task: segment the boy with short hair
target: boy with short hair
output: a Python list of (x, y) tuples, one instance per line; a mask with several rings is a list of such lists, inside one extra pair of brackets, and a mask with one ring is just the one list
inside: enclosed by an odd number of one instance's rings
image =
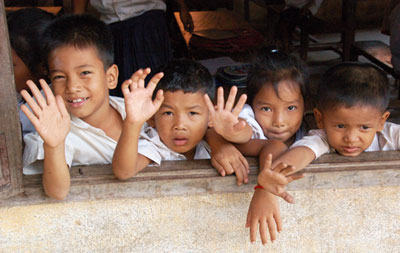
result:
[[(389, 103), (389, 87), (387, 78), (383, 72), (372, 64), (352, 62), (337, 64), (328, 70), (321, 79), (318, 89), (314, 113), (319, 130), (310, 130), (309, 135), (298, 141), (286, 152), (273, 161), (272, 168), (281, 162), (296, 167), (288, 173), (289, 175), (301, 170), (324, 153), (336, 152), (344, 156), (356, 156), (365, 151), (383, 151), (400, 149), (400, 126), (386, 121), (390, 113), (386, 110)], [(268, 169), (259, 173), (258, 182), (261, 186), (274, 185), (272, 193), (278, 195), (286, 184), (278, 184), (268, 173)]]
[(144, 88), (144, 79), (151, 72), (147, 69), (134, 75), (121, 86), (125, 99), (125, 104), (127, 117), (124, 121), (121, 136), (115, 151), (113, 159), (113, 172), (118, 179), (126, 179), (135, 175), (150, 163), (160, 164), (162, 160), (210, 159), (208, 144), (203, 139), (210, 124), (209, 112), (204, 97), (205, 93), (212, 98), (215, 92), (215, 86), (212, 76), (204, 66), (192, 60), (181, 59), (172, 61), (163, 69), (164, 76), (158, 85), (156, 81), (152, 81)]
[(125, 111), (123, 98), (109, 97), (109, 90), (116, 87), (118, 79), (118, 68), (113, 62), (113, 53), (112, 36), (104, 23), (92, 17), (85, 15), (63, 16), (54, 21), (45, 31), (43, 40), (47, 65), (53, 89), (53, 93), (44, 80), (39, 80), (45, 94), (45, 99), (41, 94), (35, 84), (31, 81), (27, 82), (36, 101), (24, 89), (21, 94), (32, 109), (31, 112), (25, 105), (21, 108), (36, 128), (37, 133), (25, 135), (24, 140), (26, 144), (23, 159), (25, 174), (34, 174), (39, 173), (37, 161), (43, 159), (43, 184), (46, 194), (57, 199), (63, 199), (67, 196), (70, 186), (70, 180), (69, 167), (75, 165), (100, 164), (111, 164), (113, 153), (121, 132)]

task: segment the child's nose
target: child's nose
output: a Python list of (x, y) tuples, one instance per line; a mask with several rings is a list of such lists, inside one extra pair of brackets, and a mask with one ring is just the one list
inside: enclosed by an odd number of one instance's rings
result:
[(284, 127), (285, 125), (285, 119), (283, 114), (281, 113), (275, 113), (273, 119), (273, 126), (276, 127)]
[(72, 92), (76, 92), (80, 90), (81, 89), (81, 85), (78, 79), (74, 78), (68, 78), (67, 83), (67, 90), (72, 93)]
[(185, 118), (183, 115), (177, 115), (175, 116), (174, 125), (174, 130), (184, 130), (186, 129)]
[(358, 140), (358, 136), (356, 131), (351, 129), (346, 131), (345, 140), (346, 142), (351, 143), (356, 142)]

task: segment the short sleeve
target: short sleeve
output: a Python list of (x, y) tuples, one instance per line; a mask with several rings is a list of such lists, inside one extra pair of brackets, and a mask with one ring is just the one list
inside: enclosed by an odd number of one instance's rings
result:
[(330, 148), (326, 138), (326, 133), (322, 130), (313, 130), (309, 131), (308, 135), (303, 137), (303, 138), (295, 142), (290, 148), (298, 147), (301, 146), (309, 148), (313, 151), (315, 155), (315, 159), (319, 158), (322, 155), (330, 152)]
[(23, 173), (28, 175), (31, 174), (41, 174), (43, 171), (43, 163), (36, 162), (36, 161), (45, 159), (44, 158), (44, 154), (43, 143), (44, 143), (40, 136), (36, 133), (29, 133), (24, 136), (24, 140), (25, 146), (23, 156)]
[(162, 156), (159, 154), (158, 149), (155, 144), (148, 140), (144, 139), (139, 139), (138, 144), (138, 153), (146, 157), (151, 160), (159, 166), (160, 165), (162, 160)]
[(245, 104), (242, 110), (239, 115), (239, 118), (241, 118), (245, 120), (249, 125), (252, 129), (253, 135), (252, 134), (252, 139), (266, 139), (266, 138), (261, 127), (257, 121), (256, 122), (255, 116), (253, 110), (250, 105), (246, 104)]

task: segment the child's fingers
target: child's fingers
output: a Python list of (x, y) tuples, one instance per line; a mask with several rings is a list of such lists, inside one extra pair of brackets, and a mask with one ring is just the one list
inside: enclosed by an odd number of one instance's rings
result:
[(36, 127), (39, 123), (37, 116), (32, 112), (30, 111), (26, 105), (21, 105), (21, 109), (23, 112), (32, 123), (35, 127), (36, 129)]
[(164, 100), (163, 91), (164, 90), (158, 90), (155, 98), (153, 102), (153, 104), (157, 111), (159, 109), (162, 104), (163, 100)]
[(267, 225), (268, 227), (266, 219), (262, 219), (261, 221), (260, 219), (260, 224), (259, 229), (261, 240), (263, 245), (267, 244), (268, 239), (266, 238), (268, 238), (267, 231)]
[(49, 105), (55, 104), (55, 98), (53, 93), (46, 81), (44, 79), (40, 79), (39, 81), (41, 85), (42, 89), (44, 92), (47, 102), (48, 106)]
[(250, 209), (249, 209), (247, 214), (245, 227), (247, 228), (250, 227), (250, 222), (251, 216)]
[(237, 172), (236, 171), (239, 171), (240, 175), (241, 173), (242, 180), (240, 183), (241, 185), (241, 182), (243, 182), (247, 184), (248, 182), (248, 173), (246, 168), (240, 164), (236, 164), (234, 168), (235, 169), (236, 169), (235, 172), (237, 176)]
[(292, 204), (294, 203), (294, 199), (290, 194), (285, 191), (285, 192), (282, 193), (278, 196), (282, 198), (287, 202)]
[(273, 216), (276, 224), (277, 230), (278, 232), (282, 231), (282, 223), (279, 211), (275, 213), (274, 214)]
[(281, 174), (285, 176), (291, 175), (292, 174), (296, 172), (296, 170), (295, 166), (289, 165), (288, 166), (280, 171)]
[(148, 89), (153, 93), (154, 90), (161, 79), (164, 75), (164, 73), (162, 72), (160, 72), (158, 73), (152, 77), (147, 86), (147, 90)]
[(243, 156), (239, 156), (239, 158), (240, 160), (247, 172), (248, 173), (250, 172), (249, 167), (249, 165), (247, 159)]
[(211, 118), (213, 118), (215, 114), (215, 109), (213, 104), (211, 100), (208, 95), (209, 94), (204, 94), (204, 99), (209, 111)]
[(236, 95), (237, 93), (237, 88), (238, 87), (234, 86), (230, 89), (230, 92), (225, 106), (225, 110), (226, 110), (230, 112), (231, 112), (234, 104)]
[[(20, 93), (21, 95), (29, 106), (34, 114), (37, 116), (38, 116), (42, 109), (41, 109), (37, 103), (26, 90), (22, 90)], [(28, 107), (27, 109), (29, 110)]]
[(121, 90), (125, 98), (127, 97), (128, 94), (129, 96), (130, 90), (130, 86), (133, 82), (133, 80), (131, 79), (127, 79), (129, 80), (126, 80), (122, 83), (121, 88)]
[(236, 168), (235, 172), (237, 183), (238, 186), (242, 185), (242, 184), (244, 181), (245, 176), (243, 175), (243, 171), (240, 169)]
[(67, 118), (69, 119), (70, 117), (65, 105), (63, 98), (61, 96), (57, 95), (55, 98), (55, 101), (57, 105), (58, 109), (62, 116), (62, 118), (66, 119)]
[(279, 173), (283, 172), (282, 171), (288, 167), (285, 163), (280, 163), (276, 166), (275, 167), (274, 169), (273, 167), (273, 171)]
[(218, 171), (221, 176), (225, 176), (226, 174), (224, 169), (222, 165), (214, 159), (211, 159), (211, 163), (214, 168)]
[(265, 162), (263, 170), (264, 169), (271, 169), (272, 161), (272, 154), (268, 154)]
[(288, 183), (293, 182), (291, 181), (297, 180), (303, 178), (304, 178), (304, 174), (302, 173), (298, 173), (288, 176), (287, 177)]
[(140, 75), (138, 82), (137, 81), (138, 87), (143, 88), (145, 87), (145, 79), (150, 72), (151, 72), (150, 68), (145, 68), (143, 71), (142, 75)]
[(252, 243), (256, 241), (256, 235), (258, 224), (258, 219), (252, 218), (251, 217), (250, 234), (250, 240)]
[(220, 111), (224, 109), (224, 94), (223, 87), (219, 87), (217, 91), (217, 110)]
[(271, 242), (275, 240), (276, 240), (276, 230), (275, 226), (274, 222), (275, 223), (272, 218), (273, 217), (271, 217), (267, 219), (268, 226)]
[(130, 79), (131, 79), (133, 83), (137, 83), (139, 79), (139, 78), (143, 73), (143, 69), (140, 69), (138, 70), (132, 75)]
[(247, 95), (246, 94), (242, 94), (239, 99), (235, 107), (233, 108), (232, 113), (236, 116), (238, 116), (242, 110), (247, 99)]
[(39, 90), (34, 82), (30, 80), (29, 79), (26, 83), (30, 89), (32, 93), (35, 98), (37, 103), (40, 107), (41, 108), (43, 108), (47, 106), (47, 103), (45, 99)]

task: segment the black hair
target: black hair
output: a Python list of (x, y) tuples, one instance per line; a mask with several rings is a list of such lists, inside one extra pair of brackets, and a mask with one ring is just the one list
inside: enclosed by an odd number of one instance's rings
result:
[(157, 86), (153, 94), (153, 98), (154, 98), (158, 90), (162, 89), (164, 92), (169, 91), (173, 92), (181, 90), (185, 93), (189, 93), (202, 92), (206, 94), (213, 100), (215, 93), (215, 85), (214, 80), (208, 69), (201, 64), (195, 61), (188, 59), (178, 59), (170, 61), (164, 68), (160, 69), (164, 73), (164, 77), (160, 81)]
[(292, 81), (298, 84), (303, 98), (308, 97), (308, 78), (309, 76), (307, 67), (304, 62), (296, 57), (280, 51), (272, 50), (267, 52), (263, 51), (259, 52), (258, 54), (252, 62), (247, 78), (247, 88), (248, 104), (252, 105), (254, 98), (265, 84), (272, 84), (276, 93), (279, 97), (278, 87), (280, 82), (288, 80)]
[(38, 79), (46, 77), (44, 60), (41, 54), (42, 52), (42, 36), (44, 31), (55, 17), (54, 15), (38, 8), (24, 8), (7, 14), (7, 22), (11, 47), (21, 59), (30, 71), (34, 77), (38, 78)]
[(58, 48), (64, 46), (73, 46), (79, 49), (83, 49), (88, 47), (92, 47), (96, 48), (99, 58), (103, 63), (105, 71), (114, 63), (113, 37), (111, 32), (106, 24), (96, 18), (86, 14), (81, 15), (66, 15), (56, 19), (44, 32), (44, 54), (46, 62), (53, 51)]
[(335, 65), (327, 70), (322, 77), (317, 90), (317, 95), (315, 99), (317, 108), (321, 111), (332, 109), (334, 109), (339, 106), (351, 107), (357, 105), (371, 106), (383, 112), (386, 110), (390, 99), (388, 79), (383, 71), (370, 63), (350, 62), (345, 62)]

